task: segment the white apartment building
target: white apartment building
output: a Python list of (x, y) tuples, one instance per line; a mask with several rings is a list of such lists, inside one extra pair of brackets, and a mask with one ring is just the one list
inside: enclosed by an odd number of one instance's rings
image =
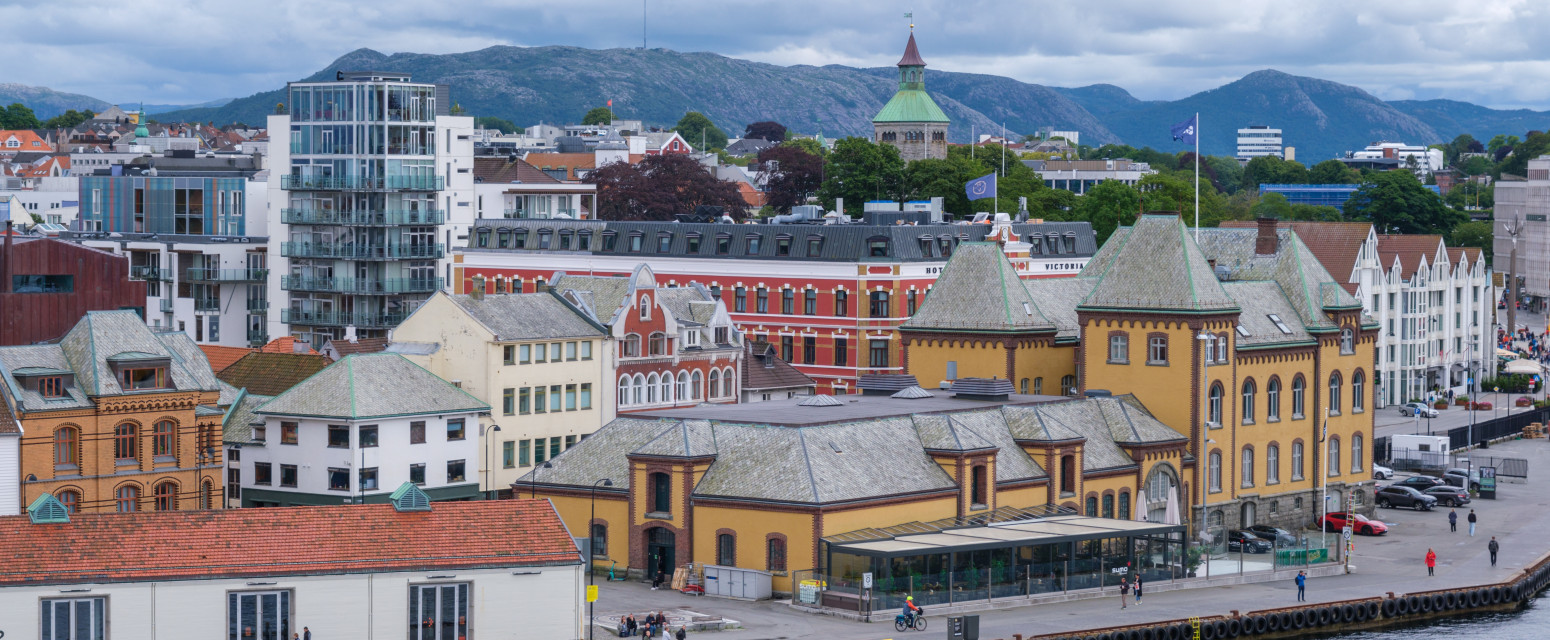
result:
[(1522, 299), (1534, 309), (1542, 312), (1550, 299), (1550, 154), (1529, 160), (1525, 178), (1505, 178), (1495, 181), (1495, 205), (1493, 269), (1506, 278), (1511, 271), (1511, 257), (1513, 253), (1513, 237), (1508, 232), (1510, 221), (1517, 220), (1523, 224), (1518, 234), (1516, 273), (1522, 288)]
[(407, 482), (421, 489), (434, 500), (478, 498), (481, 445), (479, 418), (490, 406), (398, 354), (379, 353), (350, 355), (274, 398), (251, 409), (250, 438), (239, 448), (241, 501), (243, 507), (383, 503), (395, 489)]
[(353, 329), (359, 337), (382, 337), (450, 279), (451, 261), (446, 247), (465, 240), (474, 217), (473, 117), (450, 115), (451, 101), (446, 85), (412, 82), (409, 74), (340, 71), (333, 82), (290, 82), (286, 114), (268, 117), (269, 135), (288, 142), (269, 146), (273, 172), (269, 183), (272, 202), (270, 264), (279, 277), (271, 279), (270, 297), (285, 307), (271, 320), (270, 334), (294, 336), (318, 346)]
[(1343, 160), (1349, 166), (1360, 168), (1395, 169), (1409, 169), (1422, 178), (1445, 168), (1443, 151), (1422, 145), (1417, 145), (1400, 142), (1382, 141), (1371, 144), (1360, 151), (1348, 152)]
[(1267, 125), (1251, 125), (1237, 130), (1237, 158), (1240, 163), (1246, 163), (1256, 157), (1270, 156), (1279, 157), (1284, 157), (1284, 144), (1282, 130), (1277, 128), (1272, 128)]
[(1123, 159), (1101, 159), (1097, 160), (1023, 160), (1023, 164), (1034, 170), (1048, 187), (1070, 191), (1081, 195), (1101, 182), (1115, 180), (1133, 187), (1145, 176), (1157, 173), (1146, 163)]
[(566, 180), (554, 176), (562, 171), (545, 172), (525, 160), (511, 156), (478, 156), (473, 159), (475, 179), (474, 184), (476, 219), (524, 218), (553, 218), (592, 219), (595, 208), (596, 185)]

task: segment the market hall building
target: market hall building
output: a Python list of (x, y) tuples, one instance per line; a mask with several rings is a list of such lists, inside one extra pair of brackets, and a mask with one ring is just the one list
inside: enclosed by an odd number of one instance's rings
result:
[[(549, 497), (573, 533), (589, 532), (598, 567), (654, 576), (693, 562), (771, 572), (773, 591), (790, 593), (816, 573), (838, 593), (858, 578), (862, 560), (875, 550), (854, 545), (928, 527), (963, 529), (1003, 520), (1030, 526), (1067, 520), (1087, 534), (1047, 540), (1067, 544), (1063, 551), (1033, 551), (1035, 533), (997, 548), (1031, 547), (1010, 565), (1027, 577), (1036, 558), (1045, 558), (1033, 584), (1065, 584), (1069, 577), (1098, 570), (1087, 562), (1109, 552), (1113, 563), (1122, 555), (1172, 575), (1181, 575), (1182, 527), (1135, 521), (1166, 510), (1141, 496), (1148, 488), (1165, 497), (1179, 483), (1188, 437), (1159, 421), (1132, 396), (1069, 398), (1015, 394), (1006, 380), (959, 380), (952, 390), (926, 391), (907, 376), (863, 377), (863, 395), (779, 399), (752, 404), (705, 405), (622, 416), (512, 485), (514, 495)], [(944, 576), (973, 567), (989, 567), (988, 550), (981, 546), (957, 551), (925, 550), (915, 562)], [(1079, 540), (1122, 540), (1085, 554), (1069, 547)], [(1158, 537), (1157, 546), (1136, 552), (1129, 538)], [(1075, 515), (1080, 505), (1090, 506), (1093, 517)]]

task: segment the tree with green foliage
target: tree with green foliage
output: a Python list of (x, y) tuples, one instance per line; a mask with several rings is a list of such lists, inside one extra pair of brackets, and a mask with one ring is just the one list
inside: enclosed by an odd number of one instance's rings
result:
[(1447, 236), (1447, 245), (1455, 247), (1472, 247), (1481, 249), (1486, 260), (1490, 262), (1492, 257), (1494, 238), (1492, 226), (1489, 222), (1472, 221), (1459, 224)]
[(1283, 194), (1276, 192), (1267, 192), (1259, 196), (1258, 200), (1249, 210), (1253, 218), (1270, 218), (1280, 220), (1292, 220), (1292, 206)]
[(1493, 163), (1485, 157), (1481, 156), (1473, 156), (1457, 164), (1456, 167), (1461, 174), (1468, 176), (1484, 175), (1490, 173), (1494, 167)]
[(1257, 190), (1261, 184), (1307, 184), (1309, 181), (1307, 168), (1299, 162), (1286, 160), (1275, 156), (1260, 156), (1252, 159), (1245, 165), (1241, 183), (1243, 189)]
[(588, 111), (584, 116), (581, 123), (583, 125), (607, 125), (612, 123), (613, 115), (610, 107), (597, 107)]
[(1550, 152), (1550, 134), (1535, 132), (1530, 132), (1523, 141), (1513, 146), (1510, 155), (1503, 160), (1497, 167), (1497, 175), (1527, 176), (1527, 161)]
[(1486, 145), (1486, 150), (1495, 157), (1501, 149), (1515, 147), (1519, 141), (1519, 137), (1503, 134), (1496, 134)]
[(780, 143), (780, 146), (788, 146), (798, 148), (810, 154), (822, 157), (828, 153), (828, 150), (816, 140), (812, 138), (799, 138), (795, 139), (790, 139)]
[(1201, 163), (1203, 174), (1205, 171), (1205, 167), (1209, 166), (1212, 174), (1217, 177), (1212, 184), (1217, 185), (1217, 189), (1225, 195), (1231, 195), (1237, 193), (1241, 186), (1244, 171), (1243, 167), (1234, 157), (1224, 156), (1204, 156)]
[(482, 116), (475, 119), (476, 127), (480, 127), (486, 129), (497, 130), (506, 134), (520, 134), (524, 132), (523, 128), (517, 126), (508, 120), (493, 116)]
[(1177, 174), (1171, 175), (1159, 174), (1147, 175), (1139, 181), (1137, 188), (1141, 196), (1141, 210), (1146, 212), (1159, 211), (1175, 211), (1188, 220), (1188, 224), (1193, 224), (1194, 216), (1194, 187), (1189, 183), (1193, 178), (1192, 172), (1181, 177)]
[(836, 142), (833, 150), (828, 154), (824, 180), (819, 190), (819, 199), (827, 203), (843, 197), (846, 210), (856, 214), (862, 211), (865, 202), (875, 200), (900, 200), (904, 195), (904, 163), (895, 147), (876, 144), (864, 138), (848, 137)]
[(17, 101), (8, 107), (0, 107), (0, 129), (10, 130), (31, 129), (37, 129), (42, 128), (42, 124), (36, 116), (32, 109)]
[(1456, 225), (1468, 219), (1467, 215), (1447, 207), (1440, 196), (1427, 188), (1410, 171), (1388, 171), (1374, 173), (1366, 178), (1345, 204), (1345, 214), (1350, 219), (1372, 222), (1381, 233), (1422, 234), (1449, 234)]
[(1464, 182), (1454, 186), (1444, 198), (1445, 202), (1456, 210), (1463, 211), (1478, 209), (1494, 209), (1494, 185), (1483, 185), (1473, 182)]
[(89, 110), (79, 112), (73, 109), (70, 109), (63, 113), (50, 119), (42, 124), (42, 128), (50, 129), (73, 128), (85, 122), (93, 117), (95, 113)]
[(1107, 180), (1097, 184), (1077, 199), (1074, 219), (1088, 222), (1092, 225), (1099, 247), (1121, 226), (1127, 226), (1134, 223), (1141, 205), (1141, 194), (1136, 189), (1117, 180)]
[(728, 137), (726, 133), (715, 125), (709, 118), (698, 112), (691, 111), (686, 113), (678, 122), (672, 130), (680, 134), (689, 145), (702, 152), (718, 149), (724, 149), (728, 143)]
[(1339, 160), (1330, 159), (1319, 162), (1308, 170), (1308, 184), (1360, 184), (1360, 174)]

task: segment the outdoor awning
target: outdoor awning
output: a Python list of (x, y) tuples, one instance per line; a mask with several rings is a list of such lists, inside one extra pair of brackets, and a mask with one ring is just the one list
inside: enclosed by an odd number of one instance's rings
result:
[[(981, 550), (1122, 537), (1162, 537), (1186, 531), (1186, 526), (1073, 515), (1056, 516), (893, 536), (889, 538), (837, 543), (830, 538), (830, 551), (875, 557), (894, 557)], [(847, 538), (844, 534), (832, 538)]]
[(1519, 359), (1507, 363), (1504, 367), (1505, 372), (1511, 374), (1521, 374), (1536, 375), (1542, 373), (1542, 366), (1533, 361), (1524, 359)]

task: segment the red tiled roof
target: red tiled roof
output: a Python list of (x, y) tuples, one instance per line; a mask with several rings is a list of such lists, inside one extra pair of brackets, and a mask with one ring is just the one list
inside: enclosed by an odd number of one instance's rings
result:
[(801, 387), (816, 387), (816, 382), (779, 357), (772, 344), (764, 342), (745, 341), (745, 358), (742, 368), (742, 389), (752, 390)]
[(209, 362), (213, 372), (218, 373), (245, 356), (256, 351), (255, 349), (214, 345), (199, 345)]
[(285, 336), (271, 341), (258, 350), (265, 353), (297, 353), (298, 344), (301, 349), (300, 353), (314, 353), (313, 349), (308, 345), (304, 343), (300, 343), (290, 336)]
[(757, 190), (748, 183), (739, 181), (737, 184), (740, 194), (745, 202), (751, 207), (762, 207), (766, 202), (767, 197), (766, 194)]
[(1414, 274), (1423, 259), (1430, 261), (1434, 260), (1437, 251), (1442, 242), (1441, 235), (1381, 235), (1377, 236), (1379, 264), (1384, 271), (1389, 271), (1397, 258), (1401, 266), (1401, 278), (1407, 280)]
[(486, 183), (538, 183), (557, 184), (562, 182), (523, 160), (509, 161), (503, 157), (480, 156), (474, 158), (474, 176)]
[[(1357, 283), (1348, 282), (1363, 244), (1366, 240), (1372, 225), (1364, 222), (1308, 222), (1286, 221), (1277, 223), (1278, 228), (1292, 230), (1344, 289), (1354, 295), (1357, 289)], [(1223, 221), (1220, 226), (1226, 228), (1256, 228), (1258, 222), (1252, 221)]]
[(329, 366), (333, 362), (323, 355), (311, 353), (270, 353), (258, 352), (249, 354), (217, 373), (218, 378), (234, 387), (246, 389), (253, 394), (268, 396), (277, 396)]
[(26, 515), (0, 517), (0, 585), (55, 584), (339, 574), (344, 573), (522, 567), (581, 564), (581, 556), (548, 500), (517, 500), (433, 502), (430, 511), (398, 512), (390, 504), (73, 514), (68, 524), (32, 524)]
[(350, 355), (370, 353), (377, 353), (385, 351), (390, 342), (388, 338), (359, 338), (353, 343), (347, 340), (331, 340), (330, 343), (340, 359)]
[[(30, 130), (20, 129), (22, 130), (0, 130), (0, 152), (32, 152), (53, 151), (53, 147), (45, 140)], [(15, 147), (6, 147), (6, 142), (14, 137), (21, 146)]]

